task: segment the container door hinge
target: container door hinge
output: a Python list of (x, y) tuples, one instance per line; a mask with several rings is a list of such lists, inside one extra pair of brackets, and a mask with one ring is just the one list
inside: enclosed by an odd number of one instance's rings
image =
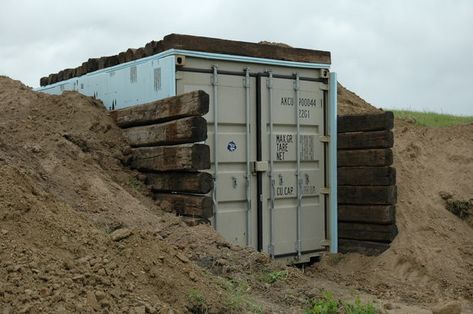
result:
[(327, 84), (322, 84), (324, 83), (320, 84), (320, 89), (324, 91), (328, 91), (329, 89), (329, 85)]
[(329, 195), (330, 193), (330, 189), (328, 188), (322, 188), (320, 193), (325, 195)]
[(329, 143), (330, 141), (330, 136), (320, 136), (320, 141), (324, 143)]

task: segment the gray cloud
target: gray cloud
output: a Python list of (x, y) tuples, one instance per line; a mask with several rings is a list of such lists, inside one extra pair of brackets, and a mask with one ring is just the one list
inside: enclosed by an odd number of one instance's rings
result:
[(287, 43), (294, 46), (332, 51), (333, 70), (338, 72), (340, 81), (370, 102), (383, 108), (403, 108), (473, 115), (473, 79), (470, 72), (473, 68), (473, 2), (465, 0), (449, 1), (377, 1), (373, 0), (345, 1), (268, 1), (161, 1), (97, 1), (85, 0), (78, 2), (54, 0), (37, 1), (31, 0), (3, 0), (0, 15), (0, 73), (22, 81), (31, 86), (38, 86), (40, 77), (64, 68), (77, 66), (90, 57), (114, 54), (127, 48), (143, 46), (147, 41), (159, 39), (169, 33), (181, 33), (250, 41), (268, 40)]

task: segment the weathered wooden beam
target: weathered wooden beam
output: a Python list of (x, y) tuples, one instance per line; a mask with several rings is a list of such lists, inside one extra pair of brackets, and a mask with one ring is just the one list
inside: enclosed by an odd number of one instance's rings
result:
[(392, 165), (393, 161), (393, 153), (391, 149), (369, 149), (365, 150), (346, 150), (338, 151), (337, 155), (338, 159), (337, 162), (339, 167), (348, 167), (371, 166), (388, 166)]
[(393, 147), (394, 141), (393, 133), (390, 131), (374, 131), (370, 132), (364, 132), (342, 133), (338, 133), (338, 149), (359, 149), (382, 148), (389, 148)]
[(395, 224), (385, 225), (370, 224), (354, 223), (338, 223), (338, 232), (339, 238), (355, 240), (364, 240), (376, 242), (390, 242), (394, 239), (398, 232), (398, 230)]
[(156, 202), (159, 206), (165, 210), (169, 211), (174, 212), (180, 215), (197, 217), (208, 218), (213, 217), (213, 202), (211, 197), (198, 195), (177, 194), (173, 194), (155, 193), (154, 198)]
[(64, 79), (67, 80), (72, 78), (75, 77), (75, 69), (74, 69), (69, 68), (64, 70)]
[(154, 125), (142, 126), (128, 128), (123, 130), (123, 134), (127, 139), (129, 144), (133, 147), (151, 146), (177, 144), (191, 143), (203, 141), (207, 139), (207, 124), (205, 119), (201, 117), (187, 117), (181, 119)]
[(397, 191), (396, 186), (338, 186), (338, 204), (363, 205), (367, 204), (374, 205), (387, 205), (396, 204), (397, 196)]
[(115, 55), (111, 56), (105, 57), (105, 63), (104, 68), (114, 66), (119, 64), (119, 59), (117, 55)]
[(146, 125), (168, 121), (185, 117), (205, 115), (209, 110), (209, 95), (202, 90), (167, 98), (138, 106), (134, 106), (110, 112), (111, 117), (116, 121), (117, 125), (123, 128), (134, 126)]
[(41, 77), (40, 80), (40, 85), (41, 87), (44, 86), (48, 85), (48, 77)]
[(121, 52), (117, 55), (119, 64), (125, 63), (126, 61), (126, 51), (122, 52)]
[(135, 54), (135, 59), (140, 59), (146, 57), (146, 53), (144, 48), (143, 47), (139, 47), (141, 48), (136, 49)]
[(151, 190), (158, 192), (177, 192), (190, 193), (205, 194), (209, 192), (213, 189), (213, 178), (211, 174), (204, 172), (165, 172), (161, 173), (146, 173), (146, 184), (150, 186)]
[(395, 223), (395, 206), (391, 205), (338, 205), (338, 221), (343, 222), (356, 222), (363, 223), (386, 224), (391, 224)]
[(202, 144), (195, 144), (193, 145), (167, 146), (150, 147), (136, 148), (132, 150), (131, 158), (128, 164), (133, 168), (142, 171), (190, 171), (201, 170), (210, 168), (210, 151), (209, 146)]
[(64, 70), (62, 70), (58, 72), (57, 75), (57, 81), (63, 81), (64, 79)]
[(393, 128), (394, 124), (394, 117), (393, 112), (388, 111), (386, 112), (367, 114), (349, 115), (337, 116), (337, 127), (338, 133), (352, 132), (369, 131), (389, 130)]
[(87, 66), (86, 62), (83, 62), (82, 65), (77, 68), (76, 67), (76, 72), (78, 76), (81, 76), (87, 73)]
[(48, 78), (49, 80), (49, 84), (53, 84), (57, 82), (57, 74), (50, 74)]
[(164, 37), (162, 44), (164, 51), (172, 48), (217, 53), (246, 56), (275, 59), (301, 62), (324, 63), (329, 65), (331, 61), (330, 52), (288, 47), (266, 43), (253, 43), (220, 39), (194, 36), (177, 34), (171, 34)]
[[(141, 50), (130, 49), (117, 55), (111, 57), (111, 63), (103, 62), (95, 68), (95, 64), (88, 64), (84, 63), (80, 71), (74, 73), (78, 76), (91, 72), (91, 66), (96, 69), (101, 68), (102, 63), (106, 67), (116, 65), (171, 49), (182, 49), (198, 51), (255, 57), (302, 62), (330, 64), (331, 60), (330, 52), (297, 48), (281, 45), (276, 45), (266, 42), (256, 43), (252, 43), (211, 38), (174, 34), (166, 35), (163, 40), (150, 42)], [(57, 82), (57, 79), (52, 82)]]
[[(152, 42), (149, 42), (145, 45), (144, 50), (145, 56), (150, 56), (156, 54), (160, 51), (159, 48), (158, 42), (156, 41), (150, 41)], [(162, 43), (161, 41), (160, 43)]]
[(98, 70), (98, 58), (89, 58), (87, 62), (86, 63), (86, 67), (87, 71), (86, 73), (94, 72), (94, 71)]
[(137, 49), (131, 48), (129, 48), (125, 53), (125, 62), (129, 62), (134, 60), (136, 59), (135, 54)]
[(395, 168), (389, 167), (339, 167), (337, 171), (338, 177), (338, 186), (369, 186), (396, 185), (396, 173)]
[(389, 243), (384, 243), (368, 241), (353, 240), (345, 239), (339, 239), (338, 244), (340, 254), (341, 253), (349, 253), (354, 252), (370, 256), (374, 256), (379, 255), (388, 249), (389, 249), (390, 245)]

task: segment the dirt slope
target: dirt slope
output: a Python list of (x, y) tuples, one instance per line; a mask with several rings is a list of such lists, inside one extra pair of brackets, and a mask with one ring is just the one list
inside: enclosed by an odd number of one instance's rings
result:
[[(265, 254), (231, 245), (225, 241), (209, 226), (187, 227), (175, 216), (161, 211), (147, 194), (147, 190), (137, 178), (138, 174), (123, 167), (121, 161), (129, 148), (101, 103), (75, 93), (53, 96), (34, 92), (19, 82), (0, 76), (0, 201), (0, 309), (5, 313), (105, 312), (114, 313), (168, 313), (171, 308), (174, 313), (192, 312), (231, 313), (268, 311), (274, 313), (301, 312), (308, 299), (321, 294), (320, 289), (297, 269), (289, 268), (270, 261)], [(263, 277), (272, 270), (284, 271), (283, 282), (269, 283)]]
[(354, 114), (369, 113), (378, 112), (381, 110), (376, 108), (372, 105), (367, 102), (356, 94), (343, 86), (339, 82), (337, 86), (338, 110), (338, 115), (349, 115)]
[[(100, 103), (74, 93), (69, 93), (62, 96), (52, 96), (34, 93), (19, 82), (2, 77), (0, 84), (0, 177), (0, 306), (6, 312), (27, 312), (32, 309), (36, 312), (107, 310), (111, 312), (141, 310), (144, 306), (150, 309), (165, 309), (170, 303), (176, 311), (186, 309), (188, 299), (182, 298), (191, 288), (208, 290), (208, 299), (221, 300), (218, 287), (174, 247), (158, 239), (160, 226), (179, 222), (158, 211), (148, 199), (139, 192), (139, 184), (134, 173), (124, 170), (120, 162), (125, 142)], [(112, 241), (110, 234), (113, 230), (127, 226), (133, 234), (122, 241)]]

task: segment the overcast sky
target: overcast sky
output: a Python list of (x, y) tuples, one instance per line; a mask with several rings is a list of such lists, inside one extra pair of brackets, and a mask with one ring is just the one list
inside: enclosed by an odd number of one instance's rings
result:
[(255, 0), (199, 1), (115, 0), (111, 1), (17, 0), (2, 0), (0, 15), (0, 73), (22, 81), (29, 86), (38, 87), (40, 77), (66, 68), (76, 67), (89, 58), (115, 54), (130, 47), (140, 47), (152, 40), (158, 40), (170, 32), (248, 41), (264, 40), (287, 43), (293, 46), (332, 51), (332, 70), (338, 72), (339, 81), (377, 107), (394, 108), (473, 115), (473, 1), (398, 0), (306, 1), (259, 1)]

